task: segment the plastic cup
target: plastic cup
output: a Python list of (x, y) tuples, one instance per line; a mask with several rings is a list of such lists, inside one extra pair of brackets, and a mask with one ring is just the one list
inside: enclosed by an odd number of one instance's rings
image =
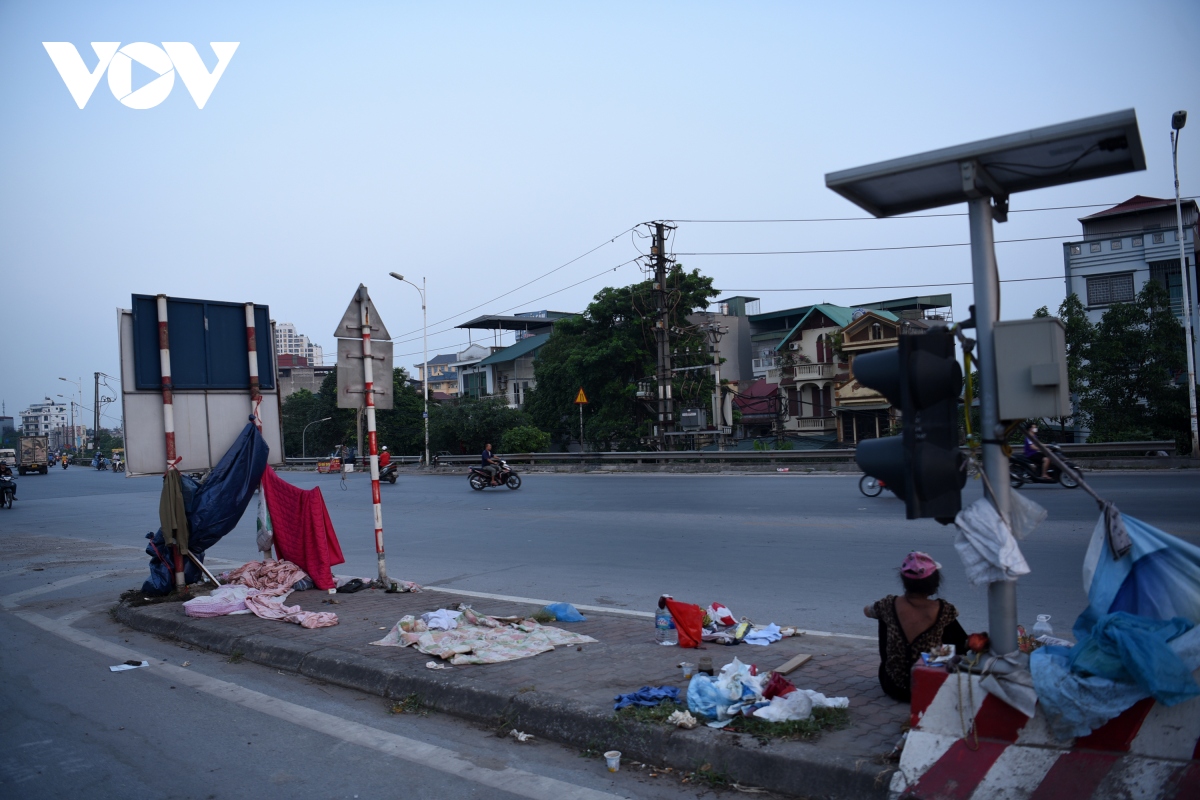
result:
[(621, 752), (613, 750), (605, 753), (604, 756), (606, 760), (607, 768), (609, 772), (615, 772), (619, 771)]
[(683, 679), (686, 680), (690, 679), (695, 673), (696, 669), (695, 664), (685, 661), (680, 664)]

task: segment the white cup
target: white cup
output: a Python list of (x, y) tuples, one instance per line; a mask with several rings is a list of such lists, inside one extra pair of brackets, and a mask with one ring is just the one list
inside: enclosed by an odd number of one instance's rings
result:
[(614, 750), (613, 751), (609, 751), (604, 754), (609, 772), (615, 772), (619, 771), (621, 752)]

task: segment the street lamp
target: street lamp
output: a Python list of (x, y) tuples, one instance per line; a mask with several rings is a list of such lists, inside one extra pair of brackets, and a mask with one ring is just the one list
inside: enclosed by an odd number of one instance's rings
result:
[(1177, 239), (1179, 246), (1183, 296), (1183, 311), (1187, 354), (1189, 411), (1191, 442), (1191, 458), (1200, 458), (1200, 432), (1198, 434), (1194, 337), (1191, 308), (1191, 295), (1189, 267), (1185, 253), (1178, 169), (1177, 149), (1180, 132), (1186, 123), (1187, 113), (1184, 109), (1173, 113), (1171, 135), (1177, 221)]
[(308, 423), (302, 431), (302, 458), (306, 458), (306, 453), (305, 438), (308, 427), (318, 423), (330, 420), (331, 416)]
[[(77, 432), (74, 420), (74, 402), (72, 399), (71, 412), (71, 439), (74, 449), (78, 451), (79, 447)], [(76, 385), (79, 392), (80, 400), (82, 400), (82, 383), (81, 378), (77, 381), (73, 381), (64, 377), (60, 377), (57, 379)], [(82, 405), (80, 401), (81, 412), (82, 410)]]
[(425, 282), (425, 277), (422, 278), (422, 286), (418, 287), (413, 283), (405, 279), (402, 275), (395, 272), (389, 272), (390, 276), (415, 288), (420, 293), (423, 313), (423, 357), (422, 376), (424, 403), (423, 414), (424, 423), (425, 459), (426, 468), (430, 468), (429, 437), (429, 423), (428, 400), (429, 369), (427, 345), (427, 316)]

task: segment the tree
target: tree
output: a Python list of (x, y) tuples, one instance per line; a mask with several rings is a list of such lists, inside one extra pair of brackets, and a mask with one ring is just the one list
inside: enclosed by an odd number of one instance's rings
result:
[(551, 441), (550, 435), (531, 425), (522, 425), (508, 430), (502, 435), (500, 443), (500, 452), (507, 453), (531, 453), (544, 452), (549, 449)]
[(1086, 383), (1081, 390), (1078, 415), (1091, 432), (1089, 441), (1098, 442), (1129, 440), (1174, 439), (1181, 453), (1190, 450), (1184, 331), (1171, 309), (1169, 295), (1159, 283), (1149, 280), (1133, 302), (1113, 305), (1104, 314), (1089, 345), (1084, 350), (1080, 376)]
[[(603, 288), (581, 316), (556, 321), (553, 335), (539, 351), (535, 366), (536, 389), (532, 390), (525, 408), (538, 427), (567, 443), (574, 438), (578, 419), (574, 399), (581, 386), (590, 400), (585, 412), (585, 435), (594, 449), (634, 449), (651, 433), (652, 407), (638, 400), (638, 381), (653, 380), (656, 369), (654, 328), (656, 321), (651, 280), (627, 286)], [(667, 274), (669, 325), (685, 332), (673, 336), (671, 347), (698, 365), (711, 362), (702, 333), (691, 329), (686, 316), (705, 308), (716, 294), (711, 279), (675, 264)], [(673, 390), (676, 409), (692, 405), (707, 406), (713, 389), (712, 376), (705, 370), (678, 372)]]
[(469, 397), (443, 403), (431, 409), (431, 449), (435, 451), (445, 450), (455, 454), (463, 453), (482, 452), (486, 443), (499, 444), (507, 431), (526, 425), (526, 416), (516, 409), (510, 408), (503, 398), (490, 398), (474, 399)]

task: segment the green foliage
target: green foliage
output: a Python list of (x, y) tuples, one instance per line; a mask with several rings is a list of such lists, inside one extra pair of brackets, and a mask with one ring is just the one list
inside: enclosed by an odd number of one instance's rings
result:
[[(291, 457), (301, 457), (303, 447), (308, 456), (327, 455), (339, 444), (356, 447), (356, 409), (337, 409), (337, 388), (336, 373), (329, 373), (316, 394), (302, 389), (289, 396), (282, 405), (282, 418), (285, 454)], [(393, 370), (393, 409), (376, 411), (377, 443), (386, 446), (395, 454), (412, 455), (423, 452), (422, 398), (419, 392), (409, 385), (407, 373), (401, 367)], [(303, 434), (304, 426), (327, 417), (331, 419), (313, 425)], [(363, 424), (363, 452), (367, 450), (365, 418)]]
[(550, 435), (531, 425), (523, 425), (506, 430), (500, 440), (499, 452), (506, 453), (531, 453), (544, 452), (549, 449), (551, 441)]
[(443, 402), (430, 410), (431, 450), (455, 453), (477, 453), (482, 451), (486, 443), (492, 443), (494, 453), (508, 430), (527, 425), (526, 416), (519, 411), (508, 407), (507, 401), (502, 398), (461, 398), (455, 401)]
[[(1135, 302), (1117, 304), (1106, 310), (1089, 344), (1078, 349), (1078, 374), (1082, 383), (1077, 412), (1079, 420), (1091, 430), (1090, 442), (1133, 440), (1174, 439), (1180, 452), (1190, 451), (1184, 330), (1171, 310), (1167, 291), (1155, 281), (1145, 283)], [(1068, 369), (1070, 373), (1072, 352), (1068, 351)]]
[[(582, 316), (559, 320), (549, 341), (540, 349), (535, 365), (536, 385), (525, 408), (536, 425), (566, 443), (578, 436), (578, 415), (573, 400), (582, 386), (590, 402), (584, 410), (585, 436), (592, 449), (638, 449), (641, 439), (650, 435), (652, 410), (637, 398), (638, 382), (652, 377), (656, 371), (653, 292), (650, 280), (628, 286), (603, 288), (595, 297)], [(711, 279), (675, 264), (667, 275), (670, 325), (687, 330), (690, 326), (685, 317), (707, 306), (716, 294)], [(675, 373), (675, 407), (708, 406), (713, 388), (712, 376), (703, 370)], [(704, 363), (708, 356), (701, 332), (689, 331), (672, 337), (672, 347), (697, 364)]]

